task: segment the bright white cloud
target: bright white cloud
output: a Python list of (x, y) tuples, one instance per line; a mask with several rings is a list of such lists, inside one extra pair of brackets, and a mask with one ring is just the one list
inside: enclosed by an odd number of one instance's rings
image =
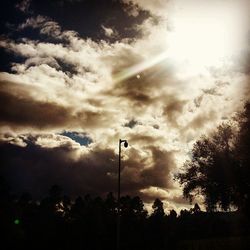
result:
[(113, 37), (117, 35), (117, 32), (113, 29), (109, 27), (106, 27), (103, 25), (101, 26), (104, 32), (107, 37)]

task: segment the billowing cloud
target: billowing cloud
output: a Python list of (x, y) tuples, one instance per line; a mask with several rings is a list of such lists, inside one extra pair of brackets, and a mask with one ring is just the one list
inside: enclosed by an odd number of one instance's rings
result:
[[(180, 9), (174, 7), (173, 1), (154, 1), (124, 0), (123, 4), (115, 2), (112, 11), (123, 20), (127, 20), (125, 28), (116, 18), (104, 21), (101, 16), (94, 34), (100, 33), (102, 37), (96, 35), (88, 36), (78, 26), (74, 29), (66, 29), (67, 25), (60, 22), (61, 18), (45, 15), (45, 11), (28, 13), (23, 21), (10, 25), (11, 32), (0, 37), (0, 49), (10, 56), (8, 71), (0, 72), (0, 124), (1, 160), (5, 166), (0, 170), (16, 190), (28, 190), (37, 195), (43, 194), (52, 184), (59, 184), (71, 195), (87, 193), (101, 194), (117, 190), (117, 147), (119, 137), (129, 141), (129, 148), (122, 150), (122, 193), (127, 194), (137, 194), (150, 203), (156, 196), (165, 200), (168, 207), (184, 206), (185, 202), (181, 197), (180, 187), (173, 180), (173, 176), (188, 156), (188, 152), (194, 141), (202, 134), (213, 130), (217, 124), (230, 118), (242, 105), (249, 96), (249, 49), (248, 42), (243, 43), (240, 35), (246, 34), (249, 27), (242, 25), (239, 33), (239, 46), (234, 47), (229, 40), (231, 50), (219, 58), (215, 42), (204, 45), (204, 38), (192, 31), (202, 31), (198, 23), (194, 29), (184, 20), (200, 20), (207, 32), (206, 39), (210, 40), (209, 34), (216, 25), (209, 26), (214, 5), (210, 4), (211, 9), (200, 8), (201, 13), (207, 13), (208, 18), (197, 15), (196, 8), (191, 4)], [(84, 6), (88, 1), (64, 1), (58, 8)], [(226, 5), (233, 18), (238, 21), (234, 9)], [(26, 9), (32, 7), (32, 2), (23, 0)], [(224, 16), (230, 18), (225, 29), (232, 24), (230, 16)], [(75, 135), (83, 135), (83, 140), (78, 139)], [(191, 50), (197, 47), (199, 54)], [(91, 3), (93, 9), (96, 5), (95, 1)], [(183, 1), (178, 0), (176, 7)], [(207, 53), (206, 49), (211, 49), (211, 53)], [(233, 25), (231, 32), (236, 32)]]
[[(65, 136), (52, 134), (24, 134), (18, 136), (12, 133), (7, 133), (1, 136), (1, 161), (3, 165), (1, 169), (1, 173), (12, 186), (14, 192), (19, 192), (24, 189), (38, 197), (44, 194), (49, 187), (55, 183), (62, 186), (66, 193), (74, 196), (87, 193), (103, 195), (110, 191), (116, 192), (117, 182), (117, 156), (113, 149), (109, 148), (103, 149), (99, 147), (85, 147)], [(173, 166), (173, 158), (172, 152), (163, 151), (156, 147), (152, 146), (146, 150), (151, 156), (147, 160), (145, 156), (138, 154), (136, 150), (130, 149), (128, 154), (128, 158), (124, 160), (121, 171), (122, 181), (122, 193), (139, 194), (144, 195), (143, 190), (151, 186), (160, 186), (165, 189), (171, 186), (172, 181), (169, 177), (170, 171)], [(148, 165), (145, 162), (149, 160)]]
[[(20, 127), (27, 127), (40, 129), (59, 128), (57, 129), (88, 128), (95, 128), (100, 124), (109, 123), (109, 119), (111, 116), (105, 111), (89, 109), (84, 107), (78, 110), (74, 106), (60, 104), (54, 101), (45, 101), (34, 98), (35, 95), (40, 89), (34, 88), (35, 93), (33, 96), (27, 91), (27, 87), (23, 87), (21, 83), (16, 83), (5, 81), (1, 83), (1, 89), (0, 93), (1, 99), (1, 111), (0, 124), (4, 127), (7, 123), (11, 128)], [(28, 87), (30, 91), (32, 87)]]

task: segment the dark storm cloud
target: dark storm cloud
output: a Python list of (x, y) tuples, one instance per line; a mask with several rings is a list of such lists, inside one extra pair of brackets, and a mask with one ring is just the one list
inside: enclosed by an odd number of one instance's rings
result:
[(15, 126), (24, 126), (42, 128), (57, 126), (62, 126), (67, 124), (70, 119), (70, 110), (64, 107), (60, 106), (55, 103), (41, 102), (30, 99), (26, 97), (18, 96), (0, 90), (0, 111), (1, 115), (0, 120), (2, 125), (10, 123)]
[(70, 194), (75, 196), (88, 193), (99, 194), (110, 191), (114, 191), (115, 187), (115, 183), (107, 176), (107, 172), (114, 171), (114, 153), (110, 150), (97, 150), (92, 152), (85, 158), (74, 160), (74, 156), (75, 150), (70, 147), (70, 145), (64, 145), (54, 148), (44, 148), (33, 143), (30, 142), (26, 147), (21, 147), (9, 144), (1, 144), (1, 160), (2, 164), (1, 171), (2, 175), (7, 179), (14, 192), (21, 192), (25, 190), (30, 192), (36, 196), (44, 195), (50, 186), (54, 184), (57, 184), (63, 187), (66, 193)]
[[(122, 189), (125, 194), (129, 193), (130, 194), (138, 195), (146, 202), (152, 202), (157, 197), (166, 200), (166, 192), (173, 188), (173, 178), (170, 172), (176, 167), (174, 159), (174, 151), (169, 151), (160, 148), (156, 146), (149, 146), (144, 148), (149, 151), (151, 155), (150, 157), (151, 161), (149, 164), (148, 160), (149, 156), (146, 158), (141, 158), (137, 150), (132, 150), (129, 155), (129, 159), (125, 160), (123, 164), (122, 181)], [(164, 190), (164, 192), (161, 191)]]
[[(38, 0), (10, 0), (8, 1), (1, 1), (0, 6), (0, 34), (17, 41), (22, 37), (28, 39), (36, 41), (57, 43), (60, 42), (60, 36), (55, 35), (65, 30), (72, 30), (84, 39), (89, 38), (96, 41), (105, 40), (112, 42), (125, 38), (133, 38), (140, 35), (139, 31), (134, 28), (148, 18), (149, 13), (145, 11), (139, 11), (137, 16), (132, 16), (126, 12), (126, 8), (127, 4), (119, 0), (101, 0), (103, 1), (95, 0), (65, 1), (57, 0), (53, 1), (47, 0), (42, 1)], [(1, 61), (0, 69), (6, 71), (10, 71), (11, 62), (22, 62), (22, 58), (18, 58), (17, 55), (7, 53), (2, 48), (0, 49)], [(115, 36), (107, 36), (102, 27), (111, 28), (115, 31)]]
[(172, 126), (176, 127), (178, 126), (177, 119), (182, 114), (184, 107), (187, 103), (187, 101), (179, 99), (178, 98), (173, 96), (169, 96), (168, 99), (168, 103), (164, 106), (163, 110), (163, 114), (166, 118), (168, 123), (169, 122)]
[(9, 24), (16, 24), (22, 22), (22, 21), (25, 17), (25, 14), (21, 12), (20, 11), (19, 9), (15, 7), (21, 1), (14, 0), (10, 0), (8, 1), (1, 1), (0, 6), (0, 34), (8, 33), (10, 31), (9, 28)]
[(119, 0), (101, 0), (103, 1), (95, 0), (87, 0), (71, 1), (53, 0), (55, 1), (45, 0), (41, 1), (39, 0), (25, 1), (11, 0), (2, 2), (2, 9), (7, 13), (3, 13), (3, 26), (6, 22), (14, 24), (20, 23), (24, 18), (39, 15), (46, 16), (51, 18), (60, 24), (63, 29), (72, 30), (76, 31), (83, 37), (90, 37), (93, 39), (108, 39), (101, 31), (102, 30), (101, 25), (108, 27), (115, 27), (119, 34), (120, 38), (134, 37), (136, 35), (136, 31), (134, 30), (133, 25), (141, 24), (150, 14), (146, 11), (139, 10), (137, 16), (131, 16), (126, 11), (126, 4)]
[(0, 65), (0, 71), (7, 72), (11, 72), (11, 64), (14, 60), (17, 64), (18, 63), (24, 62), (24, 61), (23, 57), (17, 55), (13, 56), (13, 54), (9, 53), (10, 52), (5, 49), (0, 47)]
[[(148, 12), (140, 11), (138, 17), (129, 16), (124, 9), (125, 5), (121, 1), (117, 0), (113, 1), (107, 0), (98, 1), (100, 0), (69, 1), (52, 1), (47, 0), (43, 1), (33, 1), (33, 7), (36, 12), (43, 15), (50, 16), (62, 25), (63, 29), (74, 30), (84, 37), (90, 37), (94, 39), (103, 39), (108, 38), (101, 33), (101, 25), (104, 25), (108, 27), (115, 27), (118, 33), (121, 38), (126, 37), (132, 37), (136, 34), (132, 27), (133, 25), (140, 24), (144, 19), (148, 17)], [(83, 22), (79, 22), (80, 19), (81, 21), (84, 16)]]
[[(102, 149), (98, 147), (94, 149), (86, 148), (88, 151), (78, 156), (82, 148), (60, 137), (46, 137), (45, 135), (31, 136), (19, 136), (19, 140), (23, 141), (26, 145), (14, 144), (18, 140), (13, 140), (10, 135), (5, 135), (5, 140), (0, 143), (0, 158), (2, 165), (0, 173), (9, 183), (14, 192), (28, 191), (37, 196), (43, 195), (51, 185), (56, 184), (62, 186), (66, 193), (75, 196), (88, 193), (102, 195), (110, 191), (116, 192), (117, 182), (117, 156), (112, 149)], [(172, 166), (172, 153), (160, 150), (161, 149), (153, 147), (149, 149), (152, 153), (152, 166), (146, 170), (144, 160), (134, 156), (138, 155), (138, 151), (131, 152), (130, 159), (123, 162), (122, 167), (122, 192), (126, 194), (138, 194), (139, 190), (154, 186), (169, 187), (169, 172)], [(50, 147), (43, 145), (37, 143), (43, 139), (52, 139), (59, 142), (58, 146)], [(9, 142), (5, 141), (9, 139)]]
[(151, 186), (158, 187), (167, 188), (171, 187), (171, 177), (169, 176), (170, 172), (175, 166), (173, 155), (173, 152), (168, 152), (167, 150), (163, 150), (159, 148), (151, 146), (153, 147), (149, 148), (151, 149), (153, 162), (153, 166), (144, 170), (142, 173), (142, 177), (145, 182), (145, 186)]
[(135, 149), (131, 149), (128, 155), (129, 157), (128, 159), (124, 159), (122, 165), (122, 169), (121, 182), (123, 192), (126, 193), (138, 195), (144, 199), (148, 201), (153, 201), (155, 197), (154, 198), (150, 196), (150, 192), (143, 192), (143, 190), (150, 190), (151, 187), (167, 189), (172, 188), (173, 182), (172, 177), (170, 173), (176, 166), (174, 160), (174, 152), (165, 150), (158, 147), (153, 145), (151, 146), (147, 146), (142, 149), (148, 151), (149, 155), (142, 157), (139, 152)]
[(55, 128), (64, 129), (74, 127), (87, 127), (87, 128), (99, 126), (109, 122), (109, 117), (108, 113), (104, 111), (102, 112), (82, 109), (77, 111), (72, 107), (60, 105), (55, 102), (43, 101), (33, 99), (31, 95), (27, 91), (32, 91), (32, 86), (28, 90), (25, 88), (20, 88), (18, 84), (12, 82), (0, 81), (1, 88), (0, 91), (0, 125), (9, 125), (13, 127), (31, 127), (40, 129)]

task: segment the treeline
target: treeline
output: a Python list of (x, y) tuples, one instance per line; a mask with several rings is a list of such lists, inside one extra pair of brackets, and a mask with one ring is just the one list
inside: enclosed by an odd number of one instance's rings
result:
[[(11, 195), (1, 185), (0, 214), (1, 226), (1, 248), (4, 249), (75, 249), (85, 249), (89, 250), (93, 249), (116, 249), (117, 220), (118, 216), (117, 201), (113, 194), (109, 193), (106, 198), (86, 196), (77, 198), (73, 200), (62, 194), (62, 190), (56, 185), (51, 188), (48, 196), (38, 202), (33, 200), (30, 195), (26, 193), (19, 197)], [(151, 250), (164, 249), (183, 249), (183, 244), (191, 240), (237, 237), (241, 237), (249, 235), (250, 229), (248, 216), (238, 212), (225, 213), (219, 212), (214, 213), (202, 212), (197, 204), (190, 210), (182, 210), (179, 216), (173, 209), (165, 214), (163, 207), (163, 203), (157, 198), (153, 204), (151, 215), (145, 210), (142, 200), (138, 197), (125, 196), (121, 198), (120, 202), (121, 228), (121, 249), (147, 249)]]

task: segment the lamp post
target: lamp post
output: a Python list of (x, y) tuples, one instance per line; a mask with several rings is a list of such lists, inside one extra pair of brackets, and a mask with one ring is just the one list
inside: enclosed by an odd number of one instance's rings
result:
[(120, 178), (121, 162), (121, 144), (124, 143), (124, 147), (126, 148), (128, 147), (128, 143), (127, 140), (123, 140), (119, 139), (119, 157), (118, 174), (118, 196), (117, 200), (118, 204), (118, 209), (117, 226), (117, 250), (120, 250)]

